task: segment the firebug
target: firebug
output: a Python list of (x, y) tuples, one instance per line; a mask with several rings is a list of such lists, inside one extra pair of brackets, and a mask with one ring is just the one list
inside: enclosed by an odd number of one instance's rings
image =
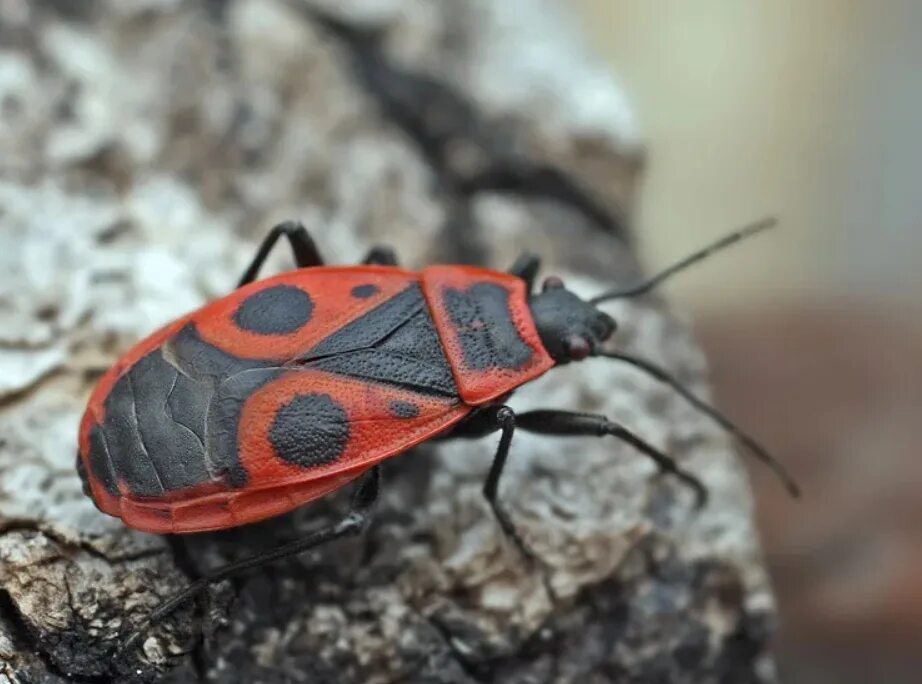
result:
[[(377, 464), (429, 439), (501, 433), (483, 491), (503, 532), (527, 558), (531, 556), (497, 494), (515, 430), (558, 436), (613, 436), (626, 442), (693, 490), (700, 505), (708, 494), (702, 482), (624, 426), (605, 417), (556, 408), (516, 413), (505, 403), (514, 390), (556, 366), (597, 356), (628, 363), (672, 388), (738, 438), (759, 458), (773, 467), (793, 495), (797, 486), (761, 446), (653, 363), (607, 348), (617, 323), (597, 306), (613, 299), (640, 295), (707, 255), (773, 224), (767, 219), (737, 231), (636, 286), (611, 290), (585, 301), (552, 275), (535, 291), (538, 257), (523, 255), (507, 273), (469, 266), (437, 264), (415, 272), (399, 268), (393, 251), (379, 246), (358, 266), (326, 266), (304, 226), (288, 221), (271, 230), (234, 292), (164, 326), (129, 350), (100, 380), (90, 398), (80, 428), (77, 467), (87, 492), (98, 508), (140, 531), (183, 534), (230, 528), (280, 515), (361, 478), (350, 512), (336, 524), (287, 545), (213, 571), (161, 605), (121, 646), (133, 644), (144, 628), (215, 582), (245, 570), (364, 530), (381, 486)], [(290, 242), (298, 269), (261, 280), (256, 277), (271, 248), (283, 236)]]

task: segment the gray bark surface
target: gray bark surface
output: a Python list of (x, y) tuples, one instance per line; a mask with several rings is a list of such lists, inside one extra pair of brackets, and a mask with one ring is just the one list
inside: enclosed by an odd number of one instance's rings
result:
[[(607, 414), (663, 447), (708, 484), (712, 503), (696, 513), (690, 494), (625, 445), (613, 441), (516, 436), (501, 494), (525, 539), (545, 564), (553, 595), (503, 538), (480, 492), (497, 438), (425, 446), (386, 464), (384, 497), (369, 532), (217, 586), (205, 600), (162, 621), (123, 659), (112, 658), (113, 645), (159, 603), (204, 569), (296, 537), (334, 519), (348, 506), (348, 490), (279, 520), (178, 543), (129, 530), (92, 507), (74, 471), (77, 425), (92, 384), (117, 355), (156, 326), (232, 288), (263, 235), (276, 220), (304, 220), (331, 263), (354, 263), (372, 243), (393, 244), (407, 266), (450, 260), (506, 267), (523, 247), (545, 256), (545, 272), (561, 273), (573, 288), (587, 295), (638, 276), (624, 226), (640, 165), (628, 110), (607, 72), (587, 55), (560, 5), (543, 0), (284, 2), (273, 0), (100, 0), (77, 2), (9, 0), (0, 9), (0, 683), (105, 682), (502, 682), (766, 682), (774, 679), (768, 647), (774, 607), (758, 551), (745, 478), (724, 436), (671, 392), (614, 363), (596, 359), (553, 371), (514, 395), (513, 408), (571, 408)], [(621, 347), (664, 364), (698, 392), (706, 395), (705, 364), (685, 325), (657, 298), (611, 305)], [(286, 248), (272, 258), (275, 270), (291, 266)]]

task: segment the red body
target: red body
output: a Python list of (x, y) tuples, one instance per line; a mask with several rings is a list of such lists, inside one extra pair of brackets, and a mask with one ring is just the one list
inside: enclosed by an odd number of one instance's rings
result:
[(162, 533), (185, 533), (227, 528), (282, 514), (344, 485), (377, 463), (447, 431), (478, 407), (496, 401), (555, 365), (537, 335), (522, 279), (487, 269), (439, 265), (415, 273), (389, 266), (303, 268), (250, 284), (167, 325), (128, 351), (102, 378), (91, 397), (80, 428), (80, 470), (97, 507), (137, 529)]

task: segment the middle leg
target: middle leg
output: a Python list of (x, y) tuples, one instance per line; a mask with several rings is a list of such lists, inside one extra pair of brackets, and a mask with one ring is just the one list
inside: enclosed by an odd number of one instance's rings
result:
[(533, 562), (537, 561), (535, 555), (526, 545), (507, 511), (499, 499), (499, 487), (500, 479), (506, 463), (515, 429), (516, 421), (515, 413), (508, 406), (498, 406), (493, 414), (495, 424), (501, 431), (500, 440), (489, 472), (483, 488), (483, 493), (490, 506), (501, 529), (507, 538), (511, 540), (518, 550), (528, 561)]
[(499, 431), (500, 439), (487, 477), (483, 487), (483, 493), (504, 536), (511, 541), (518, 551), (528, 562), (540, 564), (540, 560), (527, 546), (509, 514), (500, 500), (499, 493), (500, 480), (507, 461), (516, 424), (516, 415), (512, 409), (502, 404), (485, 406), (472, 414), (467, 421), (460, 424), (448, 437), (453, 438), (478, 438)]
[(276, 242), (283, 236), (289, 241), (297, 267), (301, 268), (319, 266), (324, 264), (323, 260), (316, 246), (305, 227), (300, 222), (286, 221), (273, 227), (260, 246), (251, 263), (238, 282), (238, 288), (254, 281)]

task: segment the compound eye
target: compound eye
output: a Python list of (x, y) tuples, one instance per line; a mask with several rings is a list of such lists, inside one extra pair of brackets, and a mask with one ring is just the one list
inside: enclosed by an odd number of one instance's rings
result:
[(548, 276), (543, 282), (542, 287), (542, 291), (545, 292), (549, 290), (558, 289), (564, 288), (564, 284), (562, 279), (557, 276)]
[(570, 358), (578, 361), (587, 358), (591, 353), (591, 346), (587, 340), (578, 336), (573, 336), (568, 339), (567, 344), (567, 348)]
[(600, 339), (605, 340), (609, 339), (618, 329), (617, 323), (612, 317), (602, 312), (598, 319), (601, 330)]

